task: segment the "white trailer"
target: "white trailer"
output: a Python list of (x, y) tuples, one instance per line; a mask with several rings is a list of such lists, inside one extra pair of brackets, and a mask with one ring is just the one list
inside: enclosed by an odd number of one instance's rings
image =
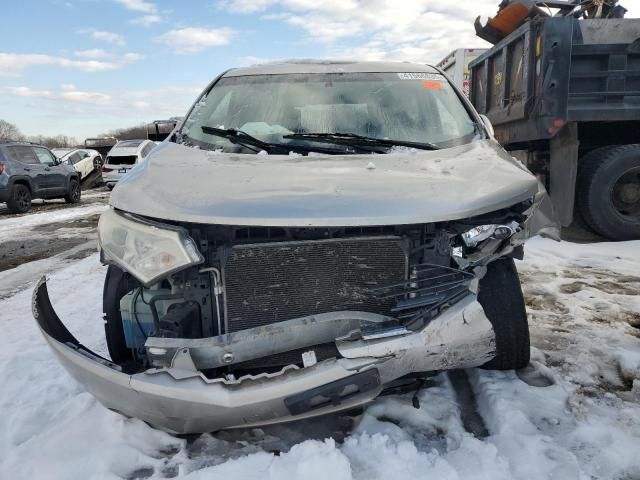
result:
[(470, 89), (469, 84), (470, 79), (469, 72), (469, 64), (487, 50), (482, 48), (466, 49), (461, 48), (453, 51), (437, 64), (436, 66), (444, 71), (450, 78), (456, 86), (462, 90), (468, 98)]

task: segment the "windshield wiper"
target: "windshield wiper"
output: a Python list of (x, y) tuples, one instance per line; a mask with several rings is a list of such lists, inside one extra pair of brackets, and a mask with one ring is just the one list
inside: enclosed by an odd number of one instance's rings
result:
[[(241, 130), (232, 128), (225, 129), (207, 126), (202, 126), (201, 128), (204, 133), (214, 135), (225, 138), (232, 143), (241, 145), (250, 148), (251, 147), (255, 147), (261, 150), (264, 150), (269, 153), (281, 153), (288, 154), (289, 150), (277, 144), (272, 144), (261, 140)], [(257, 152), (260, 150), (254, 150)]]
[(399, 140), (384, 139), (373, 137), (369, 137), (351, 133), (337, 133), (299, 133), (282, 136), (283, 138), (290, 139), (301, 139), (316, 142), (330, 143), (344, 145), (384, 147), (402, 146), (426, 150), (438, 150), (440, 147), (433, 143), (425, 142), (418, 142)]
[(259, 150), (254, 151), (264, 150), (271, 154), (288, 154), (292, 151), (301, 151), (305, 153), (314, 152), (334, 155), (337, 154), (349, 154), (355, 152), (352, 152), (330, 148), (321, 148), (302, 145), (297, 145), (273, 143), (265, 142), (241, 130), (233, 128), (225, 129), (207, 126), (200, 127), (204, 133), (219, 136), (225, 138), (234, 144), (238, 144), (254, 150), (249, 147), (255, 147)]

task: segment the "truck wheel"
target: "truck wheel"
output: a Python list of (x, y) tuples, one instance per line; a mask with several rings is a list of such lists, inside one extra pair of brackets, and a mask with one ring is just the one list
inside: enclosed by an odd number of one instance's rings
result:
[(69, 189), (67, 193), (64, 198), (67, 203), (79, 203), (81, 199), (81, 190), (79, 181), (75, 178), (72, 178), (69, 183)]
[(606, 147), (595, 150), (584, 156), (580, 162), (577, 183), (577, 197), (579, 207), (585, 221), (596, 233), (613, 240), (627, 240), (640, 238), (640, 144)]
[(30, 210), (32, 197), (29, 188), (23, 184), (14, 184), (11, 188), (7, 202), (7, 206), (10, 212), (15, 213), (25, 213)]
[(108, 350), (112, 361), (121, 365), (133, 361), (134, 359), (132, 351), (126, 346), (122, 320), (120, 310), (120, 299), (127, 294), (130, 289), (128, 283), (127, 274), (111, 264), (108, 268), (103, 289), (103, 308), (105, 324), (104, 325)]
[(494, 329), (496, 341), (496, 357), (484, 365), (483, 368), (494, 370), (507, 370), (523, 368), (528, 365), (530, 358), (530, 338), (524, 300), (518, 275), (513, 259), (505, 258), (490, 263), (487, 267), (487, 273), (480, 281), (478, 299)]

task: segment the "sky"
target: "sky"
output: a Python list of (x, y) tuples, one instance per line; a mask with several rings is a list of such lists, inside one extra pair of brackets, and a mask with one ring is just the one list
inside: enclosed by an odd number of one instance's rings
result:
[[(436, 63), (454, 48), (487, 47), (487, 43), (474, 36), (473, 21), (478, 15), (490, 16), (496, 13), (499, 0), (225, 0), (32, 0), (20, 1), (0, 0), (0, 118), (15, 124), (27, 135), (65, 135), (81, 139), (114, 129), (184, 114), (200, 92), (216, 75), (229, 68), (282, 59), (299, 58), (328, 58), (366, 60), (391, 60)], [(620, 0), (630, 10), (626, 17), (640, 17), (640, 0)]]

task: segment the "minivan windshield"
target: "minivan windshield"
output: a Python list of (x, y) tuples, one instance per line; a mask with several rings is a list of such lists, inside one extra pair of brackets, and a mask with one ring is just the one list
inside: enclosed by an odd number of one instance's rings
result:
[(313, 150), (313, 146), (340, 153), (354, 145), (359, 153), (363, 150), (384, 153), (394, 146), (394, 141), (401, 145), (421, 144), (429, 148), (445, 148), (471, 142), (479, 130), (457, 94), (441, 74), (420, 72), (416, 73), (334, 73), (254, 75), (221, 78), (214, 86), (196, 105), (184, 123), (178, 138), (184, 143), (204, 148), (229, 152), (255, 153), (260, 151), (261, 142), (288, 148), (293, 151), (304, 146), (303, 153)]

